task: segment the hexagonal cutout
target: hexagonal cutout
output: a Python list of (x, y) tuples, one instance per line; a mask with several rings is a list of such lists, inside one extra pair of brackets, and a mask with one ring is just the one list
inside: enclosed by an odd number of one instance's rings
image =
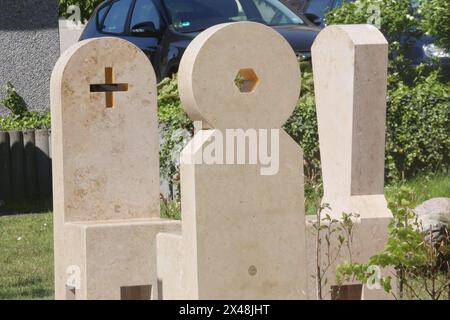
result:
[(240, 69), (237, 74), (234, 81), (237, 88), (243, 93), (250, 93), (255, 91), (260, 81), (257, 75), (253, 69), (249, 68), (243, 68), (245, 69)]

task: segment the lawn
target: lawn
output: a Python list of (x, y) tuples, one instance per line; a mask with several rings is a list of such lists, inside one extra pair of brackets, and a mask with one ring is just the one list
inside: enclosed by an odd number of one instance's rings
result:
[[(0, 271), (0, 299), (53, 299), (53, 244), (52, 213), (47, 213), (35, 214), (0, 216)], [(405, 183), (417, 193), (417, 204), (434, 197), (450, 197), (450, 174), (438, 176), (417, 178)], [(161, 208), (165, 216), (174, 217), (178, 216), (178, 211), (179, 206), (163, 203)], [(398, 183), (386, 187), (386, 198), (391, 198), (402, 184)]]
[(52, 213), (45, 213), (43, 214), (34, 214), (7, 216), (0, 217), (0, 299), (53, 299), (53, 236)]

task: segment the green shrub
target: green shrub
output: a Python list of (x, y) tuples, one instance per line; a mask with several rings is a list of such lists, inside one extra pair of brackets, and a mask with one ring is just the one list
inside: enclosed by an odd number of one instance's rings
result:
[(0, 119), (0, 130), (5, 131), (23, 130), (32, 129), (46, 129), (50, 128), (51, 121), (49, 112), (28, 112), (28, 111), (19, 115), (11, 114), (7, 116)]
[(313, 77), (310, 65), (305, 63), (301, 65), (302, 72), (301, 93), (298, 103), (291, 116), (284, 125), (284, 129), (293, 139), (299, 143), (303, 150), (304, 156), (304, 161), (305, 177), (309, 180), (315, 180), (316, 177), (320, 176), (320, 156), (317, 119), (315, 103)]
[(4, 87), (5, 92), (5, 96), (0, 102), (3, 105), (14, 114), (19, 115), (27, 111), (27, 105), (24, 100), (17, 92), (14, 86), (9, 82), (8, 81)]
[[(391, 50), (396, 48), (398, 42), (405, 37), (416, 37), (420, 36), (422, 32), (417, 27), (417, 22), (416, 17), (417, 13), (410, 0), (359, 0), (352, 2), (344, 2), (341, 6), (327, 14), (326, 18), (327, 24), (356, 24), (379, 23), (380, 30), (384, 35), (391, 46)], [(378, 12), (373, 8), (379, 8)]]
[(88, 20), (97, 6), (105, 0), (81, 0), (83, 1), (77, 0), (59, 0), (59, 16), (65, 17), (68, 18), (73, 13), (68, 13), (68, 8), (72, 5), (76, 5), (80, 7), (81, 19), (83, 21)]
[[(362, 24), (378, 22), (380, 30), (386, 38), (389, 44), (389, 70), (391, 74), (396, 74), (404, 80), (409, 80), (415, 78), (416, 71), (411, 62), (405, 55), (410, 49), (413, 42), (424, 33), (417, 26), (418, 22), (417, 11), (411, 4), (411, 0), (360, 0), (358, 1), (345, 3), (340, 7), (327, 14), (326, 19), (328, 24)], [(378, 13), (372, 8), (379, 8)], [(379, 19), (374, 17), (379, 14)]]
[(177, 79), (175, 75), (174, 77), (165, 79), (158, 84), (158, 117), (161, 140), (160, 145), (160, 174), (163, 179), (169, 182), (170, 187), (172, 188), (171, 193), (173, 194), (179, 191), (179, 157), (182, 150), (193, 134), (193, 124), (184, 111), (181, 105), (178, 92)]
[(434, 72), (427, 76), (419, 78), (411, 86), (400, 81), (392, 85), (388, 92), (386, 151), (386, 171), (388, 178), (398, 179), (411, 177), (422, 171), (440, 171), (448, 169), (450, 161), (450, 105), (448, 85), (442, 83), (437, 80), (437, 74)]
[(367, 263), (355, 263), (349, 262), (339, 265), (336, 271), (336, 279), (339, 284), (356, 279), (364, 283), (374, 284), (376, 267), (381, 269), (390, 268), (396, 270), (395, 277), (397, 278), (398, 292), (393, 291), (391, 284), (391, 275), (379, 278), (379, 283), (387, 293), (391, 293), (397, 298), (412, 298), (405, 295), (407, 293), (416, 299), (430, 299), (435, 300), (445, 298), (448, 293), (450, 282), (450, 276), (448, 262), (450, 250), (450, 239), (448, 233), (444, 230), (437, 243), (432, 239), (438, 238), (422, 231), (428, 230), (428, 226), (422, 225), (413, 209), (416, 195), (410, 188), (403, 186), (389, 203), (388, 206), (394, 216), (388, 227), (388, 238), (384, 250), (370, 257)]
[(8, 81), (5, 86), (6, 93), (5, 98), (0, 101), (5, 107), (11, 111), (11, 113), (4, 117), (0, 117), (0, 130), (6, 131), (15, 130), (38, 129), (50, 128), (51, 123), (50, 118), (50, 112), (30, 112), (24, 100), (17, 92), (13, 85)]
[(421, 22), (421, 26), (422, 30), (431, 35), (436, 37), (436, 44), (450, 53), (450, 1), (446, 0), (421, 0), (420, 12), (422, 17)]

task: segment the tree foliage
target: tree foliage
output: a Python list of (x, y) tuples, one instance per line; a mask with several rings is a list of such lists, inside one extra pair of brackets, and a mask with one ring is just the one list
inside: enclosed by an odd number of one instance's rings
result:
[(75, 5), (80, 8), (81, 18), (82, 22), (88, 20), (97, 6), (105, 0), (59, 0), (59, 15), (68, 18), (74, 13), (73, 10), (68, 10), (71, 6)]

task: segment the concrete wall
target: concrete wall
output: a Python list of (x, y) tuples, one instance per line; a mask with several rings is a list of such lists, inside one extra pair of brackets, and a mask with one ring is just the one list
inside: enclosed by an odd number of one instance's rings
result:
[[(28, 104), (30, 110), (49, 110), (49, 84), (51, 72), (60, 52), (60, 47), (58, 25), (58, 11), (57, 0), (0, 0), (0, 84), (1, 88), (9, 80)], [(5, 115), (7, 111), (6, 107), (0, 106), (0, 115)], [(4, 95), (3, 87), (0, 92), (0, 100)]]

